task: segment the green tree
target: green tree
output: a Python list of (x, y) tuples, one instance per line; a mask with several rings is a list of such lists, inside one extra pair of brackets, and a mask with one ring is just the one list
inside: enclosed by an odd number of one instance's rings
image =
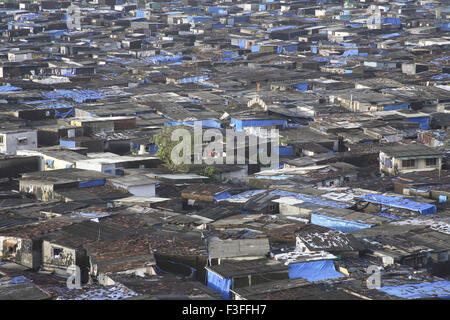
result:
[(208, 177), (211, 178), (212, 181), (218, 182), (219, 180), (217, 174), (219, 171), (216, 167), (212, 166), (208, 166), (203, 170), (203, 174)]
[[(171, 137), (173, 130), (183, 128), (189, 128), (184, 126), (171, 126), (163, 129), (160, 133), (153, 136), (150, 142), (158, 146), (158, 150), (156, 154), (160, 160), (162, 160), (166, 165), (172, 172), (188, 172), (190, 168), (190, 164), (175, 164), (172, 160), (171, 154), (174, 147), (179, 144), (179, 141), (172, 141)], [(191, 145), (193, 145), (193, 138), (191, 134)], [(191, 147), (191, 153), (194, 148)]]

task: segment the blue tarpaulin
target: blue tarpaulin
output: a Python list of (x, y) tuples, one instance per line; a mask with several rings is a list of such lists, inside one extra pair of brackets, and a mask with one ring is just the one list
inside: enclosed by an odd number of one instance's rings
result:
[(436, 206), (432, 204), (418, 202), (407, 199), (400, 197), (390, 196), (375, 194), (371, 194), (360, 197), (360, 198), (368, 202), (373, 203), (381, 204), (387, 206), (406, 209), (413, 211), (417, 211), (422, 214), (436, 213)]
[(426, 130), (428, 130), (429, 126), (429, 116), (424, 116), (426, 117), (416, 117), (408, 118), (407, 120), (410, 122), (419, 123), (421, 129)]
[(55, 111), (55, 117), (59, 117), (64, 118), (71, 116), (73, 116), (75, 113), (74, 108), (71, 108), (69, 111), (65, 112), (59, 112), (56, 108)]
[(311, 214), (311, 223), (317, 225), (326, 227), (344, 232), (349, 232), (369, 228), (371, 228), (373, 225), (362, 223), (327, 216), (316, 213)]
[(298, 26), (292, 25), (290, 26), (284, 26), (269, 28), (268, 30), (269, 32), (278, 31), (290, 29), (298, 28)]
[(381, 18), (381, 22), (384, 23), (395, 25), (401, 25), (402, 23), (400, 18), (397, 18), (387, 17), (385, 18)]
[(345, 51), (343, 54), (343, 56), (347, 56), (358, 55), (358, 49), (352, 49)]
[(409, 103), (402, 103), (404, 104), (390, 105), (385, 105), (383, 109), (385, 111), (397, 110), (404, 109), (409, 109)]
[(190, 83), (194, 83), (198, 82), (202, 80), (205, 80), (209, 78), (209, 75), (200, 75), (198, 76), (194, 76), (182, 78), (178, 80), (178, 83), (181, 84)]
[(79, 217), (90, 218), (101, 218), (110, 216), (110, 214), (105, 213), (87, 212), (81, 212), (73, 215), (71, 215), (71, 218)]
[(283, 130), (286, 128), (287, 120), (263, 120), (265, 119), (257, 120), (240, 120), (233, 118), (232, 117), (231, 122), (231, 123), (235, 125), (235, 131), (241, 132), (246, 127), (253, 127), (270, 126), (281, 125)]
[(9, 84), (5, 84), (7, 85), (0, 86), (0, 92), (9, 92), (18, 91), (22, 90), (22, 88), (16, 87)]
[(80, 90), (58, 90), (47, 92), (42, 92), (42, 94), (45, 98), (53, 100), (61, 99), (65, 99), (77, 102), (78, 103), (82, 103), (88, 100), (94, 100), (103, 98), (103, 94), (99, 92), (93, 90), (87, 89), (82, 89), (84, 90), (78, 89)]
[(213, 14), (220, 15), (226, 15), (228, 14), (227, 7), (208, 7), (208, 12)]
[(314, 61), (323, 62), (329, 62), (330, 60), (330, 58), (324, 57), (314, 57), (313, 59)]
[(347, 203), (324, 199), (323, 198), (315, 197), (305, 194), (297, 193), (288, 191), (280, 190), (273, 190), (269, 193), (279, 195), (282, 197), (293, 197), (299, 200), (301, 200), (305, 202), (309, 202), (321, 205), (342, 208), (347, 208), (351, 206), (351, 205)]
[(205, 22), (213, 20), (213, 18), (208, 16), (188, 16), (187, 18), (188, 22), (199, 23)]
[(401, 217), (400, 217), (394, 214), (390, 214), (385, 212), (380, 212), (378, 213), (374, 213), (377, 214), (379, 216), (387, 218), (394, 220), (399, 220), (403, 218)]
[(439, 27), (442, 28), (442, 31), (450, 31), (450, 22), (446, 22), (444, 21), (442, 22), (435, 22), (435, 27)]
[(157, 56), (144, 59), (144, 61), (155, 64), (159, 64), (173, 62), (181, 62), (183, 57), (182, 56), (174, 55), (172, 56)]
[(293, 87), (300, 91), (307, 91), (308, 89), (308, 83), (300, 83), (298, 84), (294, 84)]
[(346, 276), (335, 270), (334, 264), (332, 260), (321, 260), (319, 261), (313, 261), (300, 263), (290, 264), (289, 267), (289, 279), (303, 278), (311, 282), (316, 281), (331, 279), (341, 278)]
[(222, 297), (227, 300), (231, 299), (230, 288), (231, 290), (232, 279), (226, 278), (222, 278), (217, 275), (214, 273), (208, 270), (207, 273), (207, 286), (218, 292), (222, 293)]
[(67, 140), (60, 139), (60, 146), (71, 147), (76, 147), (76, 143), (75, 141)]
[(279, 146), (279, 155), (282, 156), (289, 156), (293, 155), (293, 147), (291, 146)]
[(438, 281), (436, 282), (428, 283), (408, 284), (396, 286), (391, 286), (381, 287), (379, 290), (391, 295), (407, 299), (433, 298), (450, 299), (450, 281)]
[(46, 165), (50, 168), (54, 168), (54, 160), (46, 160)]
[[(273, 180), (286, 180), (286, 179), (294, 177), (294, 175), (285, 175), (285, 174), (273, 176), (260, 175), (258, 174), (254, 177), (258, 179)], [(259, 153), (263, 152), (263, 149), (258, 150), (258, 154)]]
[(391, 38), (396, 37), (401, 35), (398, 33), (393, 33), (389, 34), (386, 34), (381, 36), (381, 38), (386, 39), (387, 39)]
[(227, 201), (244, 201), (244, 202), (257, 195), (266, 191), (267, 190), (249, 190), (232, 196), (227, 199)]
[(363, 26), (363, 24), (359, 23), (350, 23), (346, 25), (349, 26), (353, 28), (359, 28)]
[(106, 181), (105, 179), (96, 179), (98, 180), (93, 180), (85, 182), (80, 182), (79, 184), (79, 188), (85, 188), (90, 187), (101, 186), (105, 185)]
[(231, 195), (228, 191), (224, 191), (222, 192), (217, 194), (213, 197), (214, 199), (214, 200), (218, 201), (230, 198), (231, 196)]
[(15, 284), (21, 284), (27, 282), (31, 282), (33, 281), (29, 279), (24, 276), (18, 276), (11, 278), (10, 283)]
[(450, 74), (448, 73), (444, 73), (442, 74), (430, 77), (431, 80), (445, 80), (450, 78)]
[(349, 42), (347, 43), (348, 42), (344, 42), (340, 43), (342, 46), (347, 47), (357, 47), (357, 45), (358, 44)]
[(212, 128), (221, 128), (221, 124), (215, 120), (203, 120), (199, 121), (195, 121), (175, 122), (170, 122), (166, 123), (167, 126), (171, 126), (188, 125), (196, 125), (201, 122), (201, 126), (203, 127)]

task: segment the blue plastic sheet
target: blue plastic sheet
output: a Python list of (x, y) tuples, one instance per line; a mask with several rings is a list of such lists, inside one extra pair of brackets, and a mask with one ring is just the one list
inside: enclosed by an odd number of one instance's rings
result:
[(322, 260), (318, 261), (313, 261), (301, 263), (289, 264), (289, 279), (303, 278), (311, 282), (316, 281), (331, 279), (341, 278), (346, 276), (335, 270), (334, 264), (332, 260)]
[(93, 90), (87, 89), (79, 90), (57, 90), (49, 92), (43, 92), (42, 95), (48, 99), (54, 100), (61, 99), (66, 99), (80, 103), (90, 100), (103, 99), (103, 94), (99, 92)]
[(305, 202), (309, 202), (314, 203), (320, 205), (335, 207), (340, 208), (347, 208), (351, 206), (351, 205), (347, 203), (324, 199), (323, 198), (315, 197), (305, 194), (297, 193), (288, 191), (280, 190), (273, 190), (269, 193), (278, 195), (282, 197), (293, 197), (299, 200), (301, 200)]
[(407, 299), (429, 298), (433, 298), (450, 299), (450, 281), (436, 281), (438, 282), (426, 283), (412, 284), (408, 284), (396, 286), (391, 286), (381, 287), (379, 290), (391, 295)]
[(413, 211), (417, 211), (422, 214), (436, 213), (436, 206), (432, 204), (422, 203), (399, 197), (390, 196), (374, 194), (370, 194), (365, 196), (359, 197), (367, 202), (380, 204), (392, 207), (407, 209)]
[(397, 110), (404, 109), (409, 109), (409, 103), (402, 103), (404, 104), (390, 105), (385, 105), (383, 109), (385, 111)]
[(444, 80), (450, 78), (450, 74), (448, 73), (444, 73), (442, 74), (430, 77), (431, 80)]
[(399, 36), (401, 35), (398, 33), (390, 33), (392, 34), (387, 34), (380, 36), (384, 39), (388, 39)]
[(291, 146), (279, 146), (279, 155), (282, 156), (289, 156), (293, 155), (293, 147)]
[(343, 53), (343, 56), (347, 56), (358, 55), (358, 49), (350, 49), (352, 50), (348, 50)]
[(227, 199), (231, 197), (231, 195), (228, 191), (224, 191), (218, 194), (213, 197), (216, 201)]
[(430, 129), (429, 128), (429, 117), (427, 116), (423, 117), (420, 117), (408, 118), (409, 123), (410, 122), (419, 123), (421, 129), (426, 130)]
[(198, 122), (201, 122), (201, 126), (207, 128), (221, 128), (221, 124), (215, 120), (202, 120), (200, 121), (195, 121), (175, 122), (167, 122), (166, 125), (169, 126), (189, 125), (197, 125)]
[(9, 84), (5, 84), (7, 85), (0, 86), (0, 92), (9, 92), (18, 91), (22, 90), (22, 88), (13, 86)]
[(65, 112), (61, 112), (56, 109), (55, 110), (55, 117), (59, 117), (64, 118), (71, 116), (73, 116), (75, 113), (74, 108), (71, 108), (69, 111)]
[[(205, 80), (209, 78), (209, 75), (201, 75), (199, 76), (195, 76), (182, 78), (178, 80), (178, 83), (182, 84), (187, 83), (194, 83), (198, 82), (202, 80)], [(181, 62), (176, 62), (179, 63)]]
[(208, 270), (207, 273), (207, 286), (218, 292), (222, 293), (222, 298), (228, 300), (232, 297), (230, 292), (232, 281), (232, 279), (226, 278), (222, 278)]
[(66, 140), (60, 139), (60, 146), (71, 147), (76, 147), (76, 142), (71, 140)]
[(155, 64), (159, 64), (173, 62), (181, 62), (183, 57), (182, 56), (174, 55), (172, 56), (157, 56), (144, 59), (144, 61)]
[(13, 284), (21, 284), (27, 282), (32, 282), (32, 281), (24, 276), (17, 276), (12, 278), (11, 278), (10, 282)]
[(46, 160), (46, 163), (48, 167), (53, 168), (54, 166), (54, 160)]
[(344, 232), (349, 232), (369, 228), (371, 228), (373, 225), (362, 223), (341, 219), (318, 214), (314, 212), (311, 216), (311, 223), (317, 225), (326, 227)]
[(283, 130), (285, 129), (287, 124), (287, 120), (240, 120), (233, 118), (232, 117), (231, 122), (231, 123), (235, 125), (235, 131), (242, 132), (244, 127), (255, 127), (266, 126), (281, 125)]
[(232, 196), (226, 201), (244, 201), (248, 200), (257, 195), (266, 191), (267, 190), (249, 190)]
[(300, 91), (307, 91), (308, 89), (308, 83), (300, 83), (298, 84), (294, 84), (293, 87)]
[(212, 17), (206, 16), (188, 16), (187, 18), (188, 22), (199, 23), (207, 22), (208, 21), (212, 21), (213, 19)]
[(394, 214), (390, 214), (385, 212), (378, 212), (380, 213), (375, 213), (376, 215), (387, 218), (394, 220), (400, 220), (403, 218)]
[(290, 29), (294, 29), (299, 27), (298, 26), (292, 25), (290, 26), (284, 26), (269, 28), (268, 32), (278, 31)]
[(382, 17), (381, 22), (384, 23), (395, 25), (401, 25), (402, 23), (401, 19), (399, 18), (385, 17), (387, 18), (383, 18)]
[(79, 188), (89, 187), (102, 186), (106, 183), (105, 179), (100, 179), (96, 180), (93, 180), (85, 182), (80, 182), (79, 184)]

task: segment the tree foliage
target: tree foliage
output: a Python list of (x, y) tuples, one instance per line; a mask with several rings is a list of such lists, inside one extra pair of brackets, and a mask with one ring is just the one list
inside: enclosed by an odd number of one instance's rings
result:
[(216, 167), (212, 166), (208, 166), (204, 168), (203, 173), (206, 176), (210, 178), (214, 182), (218, 182), (219, 180), (218, 176), (216, 175), (220, 172), (219, 171)]
[(160, 160), (162, 160), (171, 171), (176, 172), (189, 172), (190, 164), (175, 164), (172, 160), (171, 154), (174, 147), (179, 144), (179, 141), (172, 141), (171, 137), (174, 130), (181, 128), (185, 126), (170, 126), (172, 127), (167, 127), (163, 129), (160, 133), (153, 136), (150, 142), (158, 146), (158, 150), (156, 154)]

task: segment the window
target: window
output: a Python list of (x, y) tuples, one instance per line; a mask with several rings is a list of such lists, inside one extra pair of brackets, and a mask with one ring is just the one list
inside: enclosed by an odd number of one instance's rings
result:
[(52, 258), (55, 259), (62, 259), (62, 255), (63, 249), (59, 248), (52, 248)]
[(402, 163), (402, 167), (415, 167), (415, 160), (403, 160)]
[(0, 143), (1, 145), (4, 144), (4, 137), (2, 134), (0, 137)]
[(4, 253), (9, 254), (14, 254), (16, 251), (17, 247), (17, 243), (10, 241), (4, 241), (3, 243)]
[(17, 144), (20, 145), (27, 145), (28, 143), (28, 139), (26, 138), (18, 138), (17, 140)]
[(436, 166), (437, 164), (437, 158), (430, 158), (426, 159), (426, 166)]

